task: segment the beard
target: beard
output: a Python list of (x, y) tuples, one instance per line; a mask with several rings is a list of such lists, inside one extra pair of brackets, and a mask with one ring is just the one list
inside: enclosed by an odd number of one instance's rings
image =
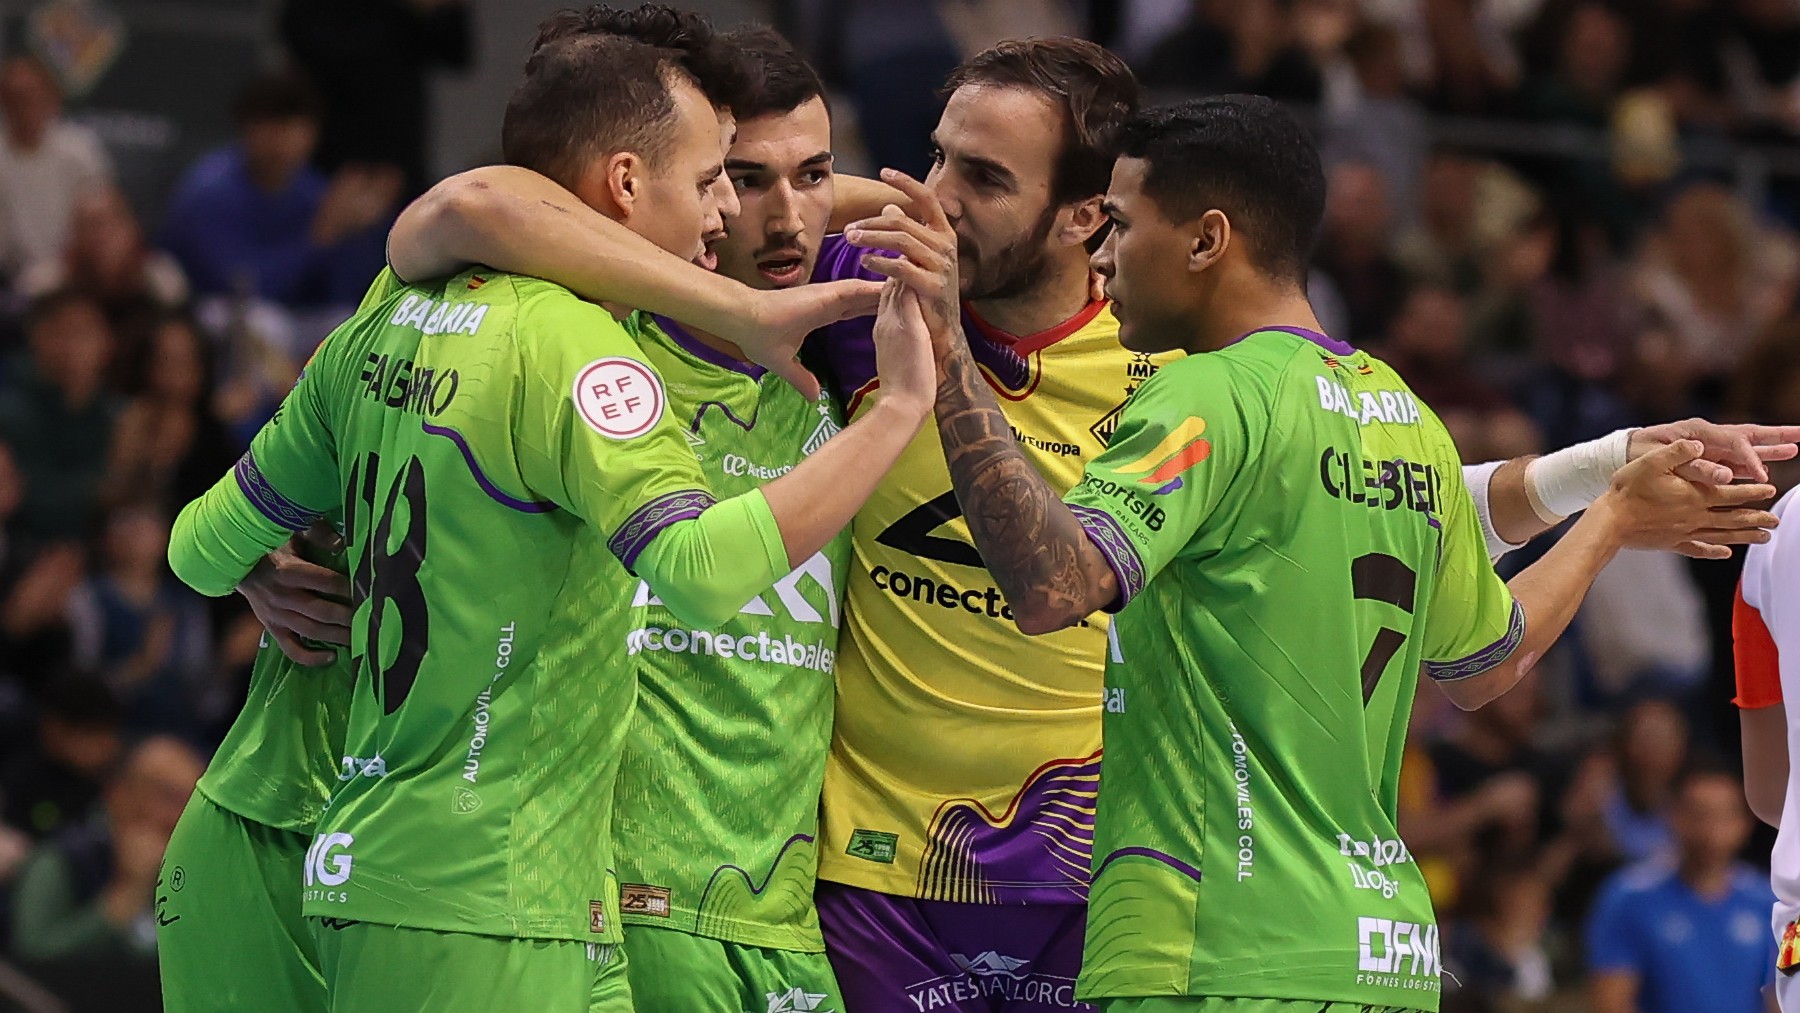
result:
[(965, 276), (962, 295), (968, 302), (1016, 298), (1034, 290), (1041, 284), (1050, 269), (1047, 242), (1059, 208), (1054, 203), (1044, 210), (1032, 227), (1022, 236), (991, 253), (982, 253), (971, 242), (958, 235), (959, 257), (963, 264), (972, 264), (974, 269)]

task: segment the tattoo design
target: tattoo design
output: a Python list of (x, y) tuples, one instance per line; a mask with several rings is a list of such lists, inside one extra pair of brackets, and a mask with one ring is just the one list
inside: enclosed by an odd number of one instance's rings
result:
[(1117, 596), (1117, 580), (1074, 516), (1019, 450), (1009, 425), (960, 334), (940, 355), (940, 377), (934, 410), (956, 493), (977, 548), (1016, 616), (1055, 616), (1058, 627), (1073, 626), (1088, 614), (1111, 603)]

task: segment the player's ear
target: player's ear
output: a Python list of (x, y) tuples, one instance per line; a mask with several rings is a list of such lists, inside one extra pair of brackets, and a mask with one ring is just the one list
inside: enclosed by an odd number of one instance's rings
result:
[(1066, 246), (1085, 245), (1107, 221), (1107, 215), (1101, 210), (1102, 198), (1097, 195), (1065, 207), (1062, 214), (1056, 237), (1059, 243)]
[(606, 198), (627, 218), (644, 196), (645, 178), (643, 161), (637, 154), (628, 152), (615, 152), (603, 161), (603, 187)]
[(1217, 263), (1224, 255), (1232, 240), (1231, 224), (1225, 214), (1217, 209), (1210, 209), (1189, 226), (1189, 242), (1187, 268), (1192, 273), (1203, 271)]

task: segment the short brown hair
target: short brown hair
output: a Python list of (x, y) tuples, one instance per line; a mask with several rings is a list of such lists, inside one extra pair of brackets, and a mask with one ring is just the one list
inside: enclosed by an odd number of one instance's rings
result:
[(585, 161), (598, 154), (633, 150), (654, 165), (669, 151), (675, 114), (673, 87), (682, 82), (693, 84), (717, 107), (728, 106), (746, 88), (742, 61), (702, 16), (654, 3), (627, 10), (597, 4), (582, 10), (561, 10), (541, 23), (522, 81), (509, 102), (502, 128), (502, 151), (505, 162), (533, 169), (567, 186)]
[(768, 25), (750, 24), (733, 30), (724, 36), (726, 43), (738, 51), (747, 76), (746, 87), (731, 102), (732, 111), (740, 121), (766, 116), (787, 114), (816, 98), (825, 99), (824, 85), (814, 69), (784, 36)]
[(1141, 98), (1137, 81), (1122, 59), (1094, 42), (1064, 37), (1006, 40), (968, 59), (949, 76), (944, 91), (945, 96), (971, 84), (1022, 88), (1042, 95), (1062, 108), (1065, 134), (1052, 179), (1052, 196), (1058, 204), (1104, 194), (1109, 184), (1122, 126), (1137, 110)]

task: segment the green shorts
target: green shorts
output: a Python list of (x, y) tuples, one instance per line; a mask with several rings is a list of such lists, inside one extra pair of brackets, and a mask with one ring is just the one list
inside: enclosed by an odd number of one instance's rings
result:
[(633, 1005), (622, 950), (617, 945), (558, 940), (516, 939), (314, 918), (309, 920), (316, 937), (332, 1013), (632, 1013)]
[(795, 1010), (842, 1011), (843, 1003), (826, 954), (803, 953), (737, 944), (662, 928), (627, 925), (624, 948), (629, 956), (628, 970), (637, 1013), (696, 1013), (700, 1011), (736, 1011)]
[(1311, 1000), (1293, 1000), (1199, 997), (1150, 997), (1093, 1000), (1103, 1013), (1423, 1013), (1409, 1008)]
[(301, 919), (301, 879), (310, 837), (253, 822), (221, 808), (196, 790), (185, 809), (167, 845), (156, 896), (157, 943), (164, 1007), (170, 1013), (206, 1013), (261, 1009), (278, 1013), (322, 1013), (326, 1008), (324, 984), (310, 927)]

